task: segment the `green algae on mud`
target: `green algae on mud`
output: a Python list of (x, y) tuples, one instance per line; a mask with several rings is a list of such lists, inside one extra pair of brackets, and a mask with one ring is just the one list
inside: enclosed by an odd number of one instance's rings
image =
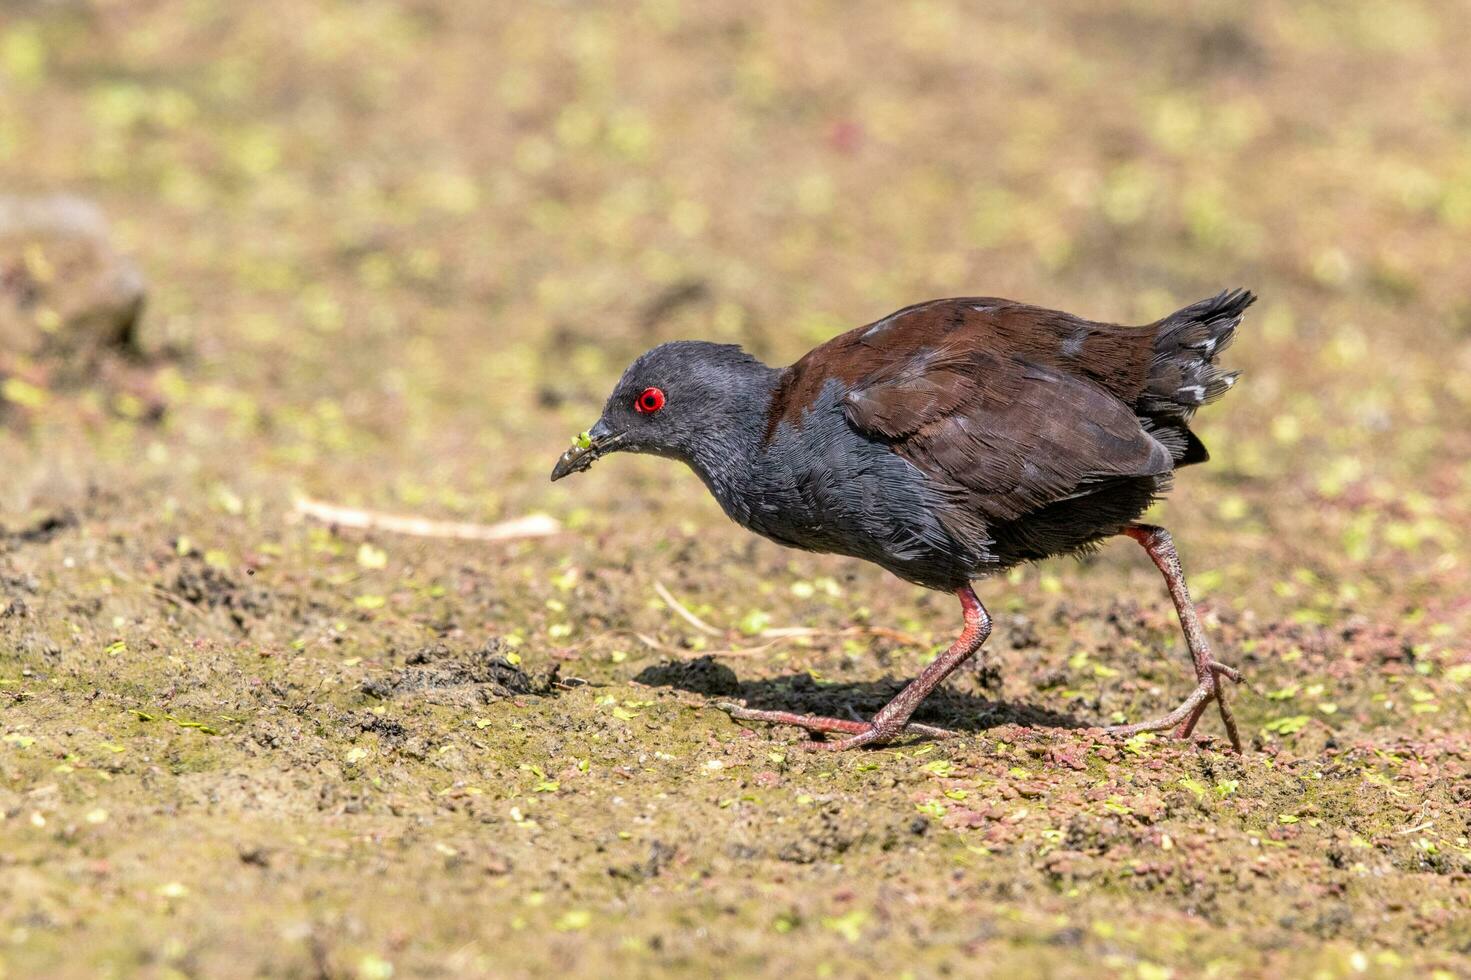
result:
[[(152, 288), (142, 334), (172, 358), (61, 381), (40, 361), (0, 360), (0, 496), (0, 971), (7, 975), (536, 975), (544, 973), (1073, 976), (1460, 975), (1471, 972), (1467, 803), (1471, 677), (1464, 584), (1471, 510), (1471, 415), (1461, 258), (1468, 154), (1454, 119), (1465, 98), (1460, 9), (1410, 4), (1332, 14), (1292, 5), (1100, 11), (1093, 3), (980, 11), (945, 2), (815, 13), (651, 2), (623, 14), (580, 7), (370, 3), (340, 6), (206, 3), (12, 6), (0, 18), (0, 174), (10, 188), (76, 187), (96, 199)], [(546, 450), (587, 420), (622, 363), (651, 344), (687, 336), (738, 342), (778, 364), (839, 330), (929, 295), (1000, 293), (1116, 320), (1145, 321), (1221, 284), (1226, 269), (1264, 297), (1229, 358), (1246, 371), (1236, 396), (1199, 420), (1214, 461), (1186, 472), (1158, 519), (1175, 533), (1214, 644), (1257, 688), (1234, 691), (1249, 753), (1224, 755), (1217, 731), (1199, 745), (1099, 738), (1086, 726), (1159, 714), (1182, 695), (1178, 627), (1154, 571), (1127, 545), (980, 584), (997, 620), (985, 670), (958, 678), (926, 710), (961, 738), (840, 756), (806, 753), (791, 729), (746, 730), (709, 705), (717, 697), (835, 712), (873, 710), (950, 639), (951, 605), (847, 560), (781, 551), (729, 526), (694, 478), (657, 459), (610, 459), (571, 493), (545, 484)], [(487, 546), (299, 524), (296, 496), (479, 522), (547, 510), (568, 528), (560, 537)], [(695, 629), (660, 597), (660, 584), (705, 625)]]

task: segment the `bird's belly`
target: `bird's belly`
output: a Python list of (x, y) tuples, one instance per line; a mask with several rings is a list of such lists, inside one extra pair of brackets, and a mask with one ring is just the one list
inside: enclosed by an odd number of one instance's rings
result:
[(752, 476), (721, 499), (730, 515), (750, 529), (782, 544), (806, 550), (842, 554), (873, 562), (908, 580), (936, 588), (953, 588), (966, 583), (983, 560), (948, 532), (942, 517), (947, 501), (919, 470), (884, 445), (859, 436), (846, 422), (839, 402), (840, 391), (825, 392), (817, 407), (805, 414), (801, 428), (780, 424), (765, 452), (749, 472)]
[(906, 580), (934, 588), (955, 588), (975, 577), (975, 560), (931, 523), (900, 512), (876, 513), (873, 508), (835, 510), (818, 508), (784, 508), (778, 513), (754, 514), (745, 524), (749, 529), (777, 543), (803, 550), (842, 555), (873, 562)]

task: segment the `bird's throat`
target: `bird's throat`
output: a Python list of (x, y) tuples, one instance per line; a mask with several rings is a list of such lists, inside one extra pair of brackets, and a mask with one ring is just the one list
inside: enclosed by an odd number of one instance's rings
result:
[(772, 398), (776, 389), (779, 371), (762, 366), (760, 371), (734, 379), (722, 402), (723, 417), (708, 426), (687, 448), (685, 461), (706, 485), (728, 515), (739, 523), (749, 524), (753, 493), (759, 490), (759, 461), (765, 450), (764, 437)]

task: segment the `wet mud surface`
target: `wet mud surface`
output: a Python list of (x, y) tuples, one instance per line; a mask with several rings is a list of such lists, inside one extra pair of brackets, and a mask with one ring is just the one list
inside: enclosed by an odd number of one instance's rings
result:
[[(5, 314), (31, 341), (0, 361), (0, 976), (418, 977), (588, 975), (1453, 977), (1471, 972), (1471, 555), (1471, 336), (1464, 283), (1468, 155), (1463, 11), (1431, 4), (1136, 8), (931, 3), (832, 10), (649, 2), (622, 14), (575, 5), (265, 3), (10, 4), (0, 19), (0, 179), (17, 194), (84, 193), (108, 217), (111, 253), (134, 263), (148, 289), (142, 317), (74, 372), (47, 338), (72, 316), (61, 291), (95, 272), (20, 244), (0, 255)], [(1262, 294), (1227, 358), (1243, 382), (1198, 419), (1212, 462), (1186, 471), (1150, 518), (1172, 529), (1217, 654), (1251, 682), (1231, 692), (1249, 752), (1234, 757), (1209, 712), (1195, 742), (1104, 736), (1094, 727), (1168, 712), (1194, 683), (1164, 584), (1132, 541), (976, 584), (996, 623), (983, 668), (962, 671), (918, 715), (958, 737), (841, 755), (810, 751), (798, 730), (732, 722), (717, 701), (858, 717), (875, 711), (960, 629), (956, 604), (851, 561), (778, 549), (729, 525), (695, 477), (658, 458), (615, 457), (552, 487), (545, 475), (635, 353), (681, 336), (736, 342), (779, 364), (833, 333), (931, 295), (997, 294), (1138, 323), (1235, 284)], [(481, 544), (333, 527), (301, 517), (299, 499), (482, 525), (547, 512), (563, 525), (556, 537)]]

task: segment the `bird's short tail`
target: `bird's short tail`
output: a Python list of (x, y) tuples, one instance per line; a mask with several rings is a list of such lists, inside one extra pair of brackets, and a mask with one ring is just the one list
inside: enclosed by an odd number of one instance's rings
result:
[(1197, 407), (1218, 398), (1235, 383), (1239, 373), (1223, 371), (1216, 364), (1217, 356), (1229, 346), (1245, 311), (1256, 299), (1248, 289), (1229, 290), (1182, 309), (1157, 322), (1154, 354), (1147, 381), (1138, 406), (1141, 415), (1187, 422)]
[(1256, 300), (1249, 290), (1236, 288), (1184, 308), (1157, 322), (1154, 352), (1146, 384), (1135, 409), (1153, 433), (1168, 447), (1177, 467), (1209, 459), (1206, 448), (1187, 426), (1196, 408), (1215, 399), (1234, 385), (1240, 372), (1224, 371), (1217, 366), (1216, 357), (1230, 345), (1245, 310)]

